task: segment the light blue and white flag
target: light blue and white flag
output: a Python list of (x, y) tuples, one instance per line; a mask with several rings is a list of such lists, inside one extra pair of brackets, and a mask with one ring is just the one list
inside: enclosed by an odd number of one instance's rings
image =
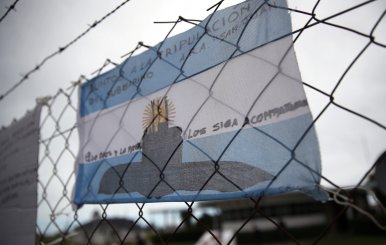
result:
[(269, 6), (266, 1), (252, 0), (215, 12), (195, 27), (181, 34), (167, 39), (137, 56), (130, 57), (117, 67), (82, 84), (80, 91), (80, 106), (78, 122), (80, 139), (80, 149), (76, 164), (77, 168), (74, 202), (79, 205), (89, 203), (184, 201), (238, 198), (277, 194), (292, 191), (302, 191), (317, 198), (323, 197), (318, 188), (320, 180), (320, 155), (311, 115), (303, 88), (296, 58), (292, 45), (291, 22), (285, 1), (277, 0), (270, 3), (280, 7)]

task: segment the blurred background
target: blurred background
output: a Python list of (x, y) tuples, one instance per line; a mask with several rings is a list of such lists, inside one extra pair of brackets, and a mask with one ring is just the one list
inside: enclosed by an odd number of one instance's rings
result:
[[(111, 63), (121, 63), (140, 41), (147, 45), (152, 46), (162, 41), (171, 30), (171, 36), (193, 27), (192, 23), (180, 22), (173, 28), (174, 23), (157, 23), (178, 21), (180, 15), (187, 19), (202, 20), (215, 9), (206, 10), (219, 1), (202, 1), (170, 0), (114, 1), (88, 0), (49, 1), (45, 0), (25, 1), (2, 0), (0, 4), (0, 95), (0, 125), (7, 126), (15, 119), (20, 118), (36, 104), (36, 98), (45, 101), (41, 118), (41, 135), (39, 161), (38, 214), (36, 229), (38, 244), (216, 244), (220, 243), (241, 244), (386, 244), (385, 228), (386, 222), (384, 177), (385, 156), (381, 156), (386, 149), (386, 71), (384, 67), (386, 60), (386, 2), (382, 0), (366, 1), (361, 0), (349, 1), (288, 1), (292, 23), (294, 45), (310, 108), (314, 118), (321, 150), (323, 179), (320, 185), (330, 193), (330, 200), (323, 204), (299, 193), (293, 193), (254, 200), (238, 200), (222, 202), (86, 205), (75, 211), (71, 204), (71, 193), (75, 181), (74, 164), (79, 145), (76, 124), (78, 101), (78, 83), (97, 75), (98, 71), (106, 71), (114, 67)], [(225, 0), (220, 4), (220, 9), (241, 1)], [(141, 47), (136, 54), (146, 49)]]

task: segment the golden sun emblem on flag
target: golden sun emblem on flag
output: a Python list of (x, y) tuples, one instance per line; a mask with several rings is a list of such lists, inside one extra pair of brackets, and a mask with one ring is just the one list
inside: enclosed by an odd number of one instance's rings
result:
[(166, 124), (167, 126), (172, 125), (175, 117), (175, 107), (173, 103), (165, 97), (159, 97), (154, 99), (150, 101), (150, 103), (146, 105), (143, 115), (142, 126), (146, 132), (157, 132), (161, 124)]

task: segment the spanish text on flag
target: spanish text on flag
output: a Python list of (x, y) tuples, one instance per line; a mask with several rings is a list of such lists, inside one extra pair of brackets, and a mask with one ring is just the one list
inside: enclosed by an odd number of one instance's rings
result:
[(239, 198), (276, 194), (291, 191), (303, 191), (317, 198), (323, 197), (318, 188), (320, 179), (320, 158), (318, 144), (293, 47), (290, 16), (285, 9), (286, 1), (274, 1), (275, 6), (268, 5), (266, 1), (252, 0), (217, 11), (192, 29), (167, 39), (143, 53), (130, 57), (117, 67), (81, 85), (79, 119), (80, 149), (77, 161), (77, 172), (74, 202), (79, 205), (89, 203), (184, 201)]

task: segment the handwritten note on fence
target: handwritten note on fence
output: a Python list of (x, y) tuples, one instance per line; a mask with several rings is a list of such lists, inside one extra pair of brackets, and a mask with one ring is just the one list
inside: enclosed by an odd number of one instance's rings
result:
[(0, 131), (0, 221), (0, 244), (8, 245), (25, 244), (35, 244), (35, 231), (37, 204), (37, 179), (38, 157), (39, 122), (40, 116), (40, 106), (37, 106), (33, 111), (28, 113), (20, 120), (5, 128)]

